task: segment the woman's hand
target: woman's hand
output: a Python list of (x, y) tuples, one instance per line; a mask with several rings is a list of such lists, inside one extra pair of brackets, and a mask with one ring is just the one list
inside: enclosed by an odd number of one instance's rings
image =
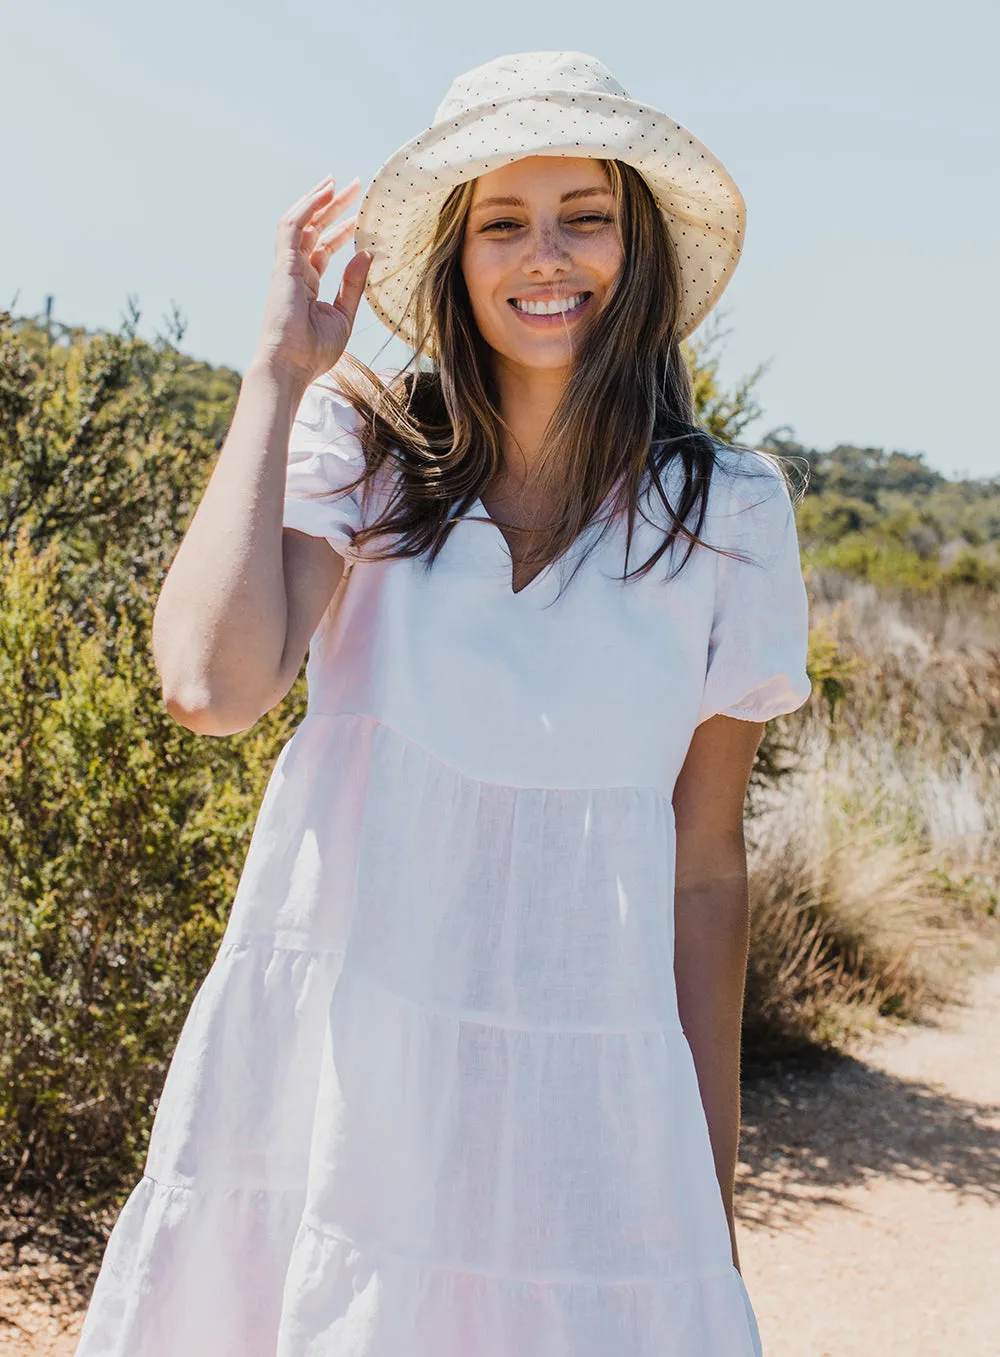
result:
[(286, 371), (306, 386), (334, 365), (344, 352), (359, 305), (372, 256), (369, 252), (356, 253), (346, 266), (336, 298), (332, 304), (318, 300), (320, 281), (331, 256), (350, 238), (356, 219), (353, 215), (324, 231), (361, 192), (357, 178), (338, 194), (334, 179), (329, 175), (285, 212), (278, 223), (275, 261), (262, 328), (253, 363)]

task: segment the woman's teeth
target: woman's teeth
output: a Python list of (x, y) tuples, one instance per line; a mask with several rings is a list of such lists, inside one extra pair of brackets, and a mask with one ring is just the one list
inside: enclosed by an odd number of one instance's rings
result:
[(514, 307), (524, 313), (534, 315), (552, 315), (566, 312), (574, 309), (582, 303), (589, 294), (584, 292), (562, 300), (542, 301), (525, 301), (518, 299), (512, 299)]

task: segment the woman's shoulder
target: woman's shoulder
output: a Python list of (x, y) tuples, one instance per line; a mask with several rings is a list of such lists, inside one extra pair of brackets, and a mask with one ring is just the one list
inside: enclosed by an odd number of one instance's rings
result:
[(741, 530), (769, 534), (793, 512), (793, 501), (790, 483), (781, 459), (765, 450), (722, 444), (717, 448), (709, 495), (708, 514)]
[(707, 540), (726, 551), (735, 550), (743, 560), (766, 563), (785, 551), (790, 540), (797, 540), (795, 517), (796, 498), (782, 459), (764, 450), (726, 446), (721, 448), (713, 475), (713, 485), (709, 498)]
[[(649, 491), (644, 502), (645, 518), (655, 534), (670, 532), (676, 527), (676, 515), (685, 507), (683, 522), (689, 533), (695, 533), (700, 544), (711, 549), (746, 551), (754, 558), (769, 551), (768, 544), (784, 538), (793, 515), (791, 496), (781, 460), (763, 450), (714, 441), (711, 458), (695, 474), (690, 486), (686, 481), (690, 474), (679, 456), (669, 462), (660, 481), (670, 507), (669, 513), (659, 495)], [(675, 550), (687, 551), (687, 537), (679, 536)]]
[(718, 443), (715, 449), (715, 471), (720, 472), (720, 485), (727, 495), (736, 495), (741, 501), (750, 496), (755, 497), (762, 493), (768, 495), (788, 489), (782, 462), (776, 455), (761, 449)]
[[(697, 472), (693, 483), (696, 490), (708, 486), (695, 499), (688, 511), (688, 521), (691, 526), (698, 521), (702, 498), (704, 498), (704, 522), (714, 526), (727, 524), (734, 518), (757, 506), (772, 506), (763, 510), (765, 516), (779, 512), (790, 497), (781, 461), (766, 451), (716, 442), (712, 450), (711, 460)], [(669, 461), (661, 482), (675, 512), (681, 503), (688, 473), (680, 456)], [(656, 504), (658, 497), (650, 496), (651, 502)]]

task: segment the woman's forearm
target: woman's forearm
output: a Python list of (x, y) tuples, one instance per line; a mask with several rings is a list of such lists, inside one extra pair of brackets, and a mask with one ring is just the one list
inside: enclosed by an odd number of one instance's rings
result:
[(164, 583), (154, 615), (153, 650), (167, 708), (195, 729), (200, 721), (234, 728), (256, 719), (263, 696), (272, 691), (284, 648), (287, 606), (282, 554), (283, 493), (291, 426), (305, 390), (301, 380), (272, 366), (252, 365), (244, 377), (234, 417), (208, 485)]
[(716, 1170), (730, 1226), (734, 1264), (739, 1267), (733, 1210), (740, 1123), (740, 1041), (749, 934), (748, 892), (745, 878), (678, 890), (675, 902), (675, 972), (680, 1020), (692, 1051), (709, 1130)]

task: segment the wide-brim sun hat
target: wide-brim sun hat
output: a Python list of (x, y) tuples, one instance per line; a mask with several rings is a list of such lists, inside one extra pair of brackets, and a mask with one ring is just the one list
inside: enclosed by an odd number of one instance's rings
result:
[(597, 58), (575, 52), (544, 51), (503, 56), (456, 77), (436, 112), (433, 123), (397, 150), (378, 171), (359, 207), (355, 232), (356, 248), (374, 253), (364, 294), (375, 315), (411, 347), (418, 343), (412, 306), (415, 284), (429, 256), (440, 209), (455, 186), (529, 155), (620, 159), (642, 173), (663, 214), (679, 260), (682, 290), (677, 339), (687, 338), (711, 311), (731, 278), (741, 254), (745, 228), (745, 200), (721, 161), (689, 130), (654, 107), (635, 101)]

